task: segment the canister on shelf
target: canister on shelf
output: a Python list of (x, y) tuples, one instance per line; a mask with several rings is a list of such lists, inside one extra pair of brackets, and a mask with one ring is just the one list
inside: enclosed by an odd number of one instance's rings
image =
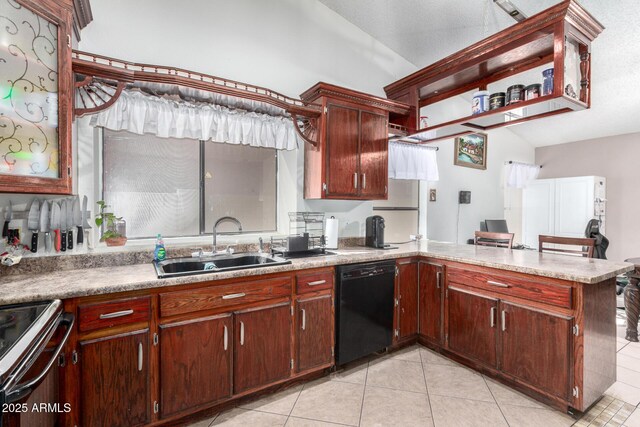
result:
[(498, 92), (491, 95), (489, 100), (490, 110), (492, 110), (506, 106), (505, 105), (505, 100), (506, 96), (505, 92)]
[(478, 91), (474, 93), (472, 103), (472, 114), (477, 114), (485, 112), (489, 110), (489, 95), (488, 91), (484, 90), (482, 91)]
[(541, 84), (531, 84), (525, 88), (525, 100), (528, 100), (538, 98), (541, 96)]
[(554, 68), (550, 68), (542, 71), (543, 79), (542, 92), (542, 96), (549, 95), (553, 93), (554, 81)]
[(510, 105), (524, 101), (524, 85), (518, 84), (520, 85), (514, 85), (510, 86), (507, 90), (507, 94), (506, 105)]

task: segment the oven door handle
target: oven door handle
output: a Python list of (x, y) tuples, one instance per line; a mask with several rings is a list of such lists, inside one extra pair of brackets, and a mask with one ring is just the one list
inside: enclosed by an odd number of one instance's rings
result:
[(70, 313), (63, 313), (60, 317), (58, 328), (61, 326), (66, 326), (66, 331), (63, 337), (53, 353), (52, 357), (41, 372), (33, 379), (22, 384), (17, 385), (15, 389), (11, 390), (5, 397), (7, 403), (15, 402), (25, 397), (43, 381), (53, 365), (57, 360), (70, 335), (74, 321), (74, 315)]

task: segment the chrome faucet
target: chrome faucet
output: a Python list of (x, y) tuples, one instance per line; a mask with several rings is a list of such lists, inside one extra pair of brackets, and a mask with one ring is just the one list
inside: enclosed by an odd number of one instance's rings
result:
[[(221, 223), (226, 222), (232, 222), (238, 226), (238, 232), (242, 232), (242, 226), (239, 220), (233, 217), (225, 216), (218, 219), (215, 223), (213, 229), (213, 245), (212, 252), (216, 254), (217, 240), (217, 228)], [(230, 253), (229, 245), (225, 252)]]

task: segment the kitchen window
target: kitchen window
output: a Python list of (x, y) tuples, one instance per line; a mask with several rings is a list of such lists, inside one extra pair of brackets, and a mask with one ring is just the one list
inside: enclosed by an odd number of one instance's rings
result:
[(385, 242), (405, 242), (410, 240), (410, 235), (414, 234), (418, 234), (419, 222), (419, 180), (407, 180), (389, 179), (388, 199), (374, 202), (374, 214), (382, 216), (385, 220)]
[[(242, 224), (244, 233), (259, 232), (272, 232), (276, 230), (277, 152), (273, 149), (186, 139), (162, 138), (152, 135), (138, 135), (122, 131), (118, 132), (104, 129), (103, 154), (103, 199), (118, 216), (123, 216), (127, 223), (127, 234), (129, 238), (150, 238), (159, 233), (166, 237), (193, 236), (211, 234), (215, 221), (222, 216), (236, 217)], [(236, 232), (233, 224), (220, 225), (220, 231)]]

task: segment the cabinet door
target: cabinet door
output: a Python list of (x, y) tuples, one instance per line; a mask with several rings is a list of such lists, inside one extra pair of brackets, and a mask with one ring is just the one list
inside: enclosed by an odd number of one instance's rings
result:
[(150, 421), (149, 366), (149, 331), (145, 330), (80, 342), (80, 358), (81, 394), (81, 426), (125, 427), (146, 424)]
[(161, 416), (166, 417), (185, 410), (216, 401), (231, 395), (231, 359), (232, 315), (223, 315), (184, 321), (160, 326), (160, 360)]
[(419, 277), (420, 281), (419, 286), (419, 295), (420, 299), (419, 304), (419, 328), (420, 334), (432, 341), (439, 344), (442, 340), (442, 315), (443, 275), (443, 266), (420, 261), (419, 268)]
[(303, 371), (314, 367), (331, 363), (332, 358), (333, 338), (333, 315), (331, 294), (299, 301), (297, 301), (297, 311), (298, 315), (296, 328), (297, 346), (297, 371)]
[(572, 345), (571, 346), (572, 318), (552, 314), (508, 303), (501, 301), (501, 308), (502, 351), (501, 360), (501, 370), (520, 379), (525, 382), (564, 399), (569, 398)]
[(493, 367), (496, 366), (497, 334), (496, 320), (498, 300), (454, 287), (449, 286), (448, 291), (448, 345), (449, 349), (467, 357)]
[(326, 175), (328, 196), (357, 196), (359, 189), (359, 110), (336, 105), (329, 105), (327, 116), (327, 166)]
[(283, 379), (289, 376), (291, 369), (291, 320), (290, 303), (255, 309), (236, 313), (234, 324), (234, 393), (238, 393)]
[(387, 116), (363, 111), (361, 113), (361, 121), (360, 164), (360, 194), (363, 198), (370, 199), (375, 198), (386, 199), (387, 195), (388, 175), (388, 139)]
[(398, 262), (398, 338), (401, 340), (416, 334), (418, 330), (418, 263), (413, 261), (409, 262)]

